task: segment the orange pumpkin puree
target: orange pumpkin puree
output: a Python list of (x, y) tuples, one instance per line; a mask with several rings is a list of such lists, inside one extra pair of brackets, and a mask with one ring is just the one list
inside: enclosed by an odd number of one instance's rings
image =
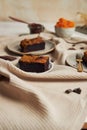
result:
[(60, 18), (56, 24), (55, 27), (61, 27), (65, 28), (74, 27), (75, 25), (75, 23), (73, 21), (67, 20), (63, 18)]

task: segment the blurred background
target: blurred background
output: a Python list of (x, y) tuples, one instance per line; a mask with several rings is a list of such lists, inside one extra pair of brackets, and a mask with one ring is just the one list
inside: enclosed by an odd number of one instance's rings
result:
[[(87, 9), (87, 0), (0, 0), (0, 21), (12, 21), (7, 17), (9, 16), (13, 16), (17, 18), (25, 20), (29, 22), (38, 22), (36, 21), (51, 23), (51, 22), (54, 23), (61, 17), (62, 17), (73, 20), (77, 21), (81, 21), (86, 22), (87, 20), (87, 13), (86, 15)], [(78, 12), (80, 13), (77, 13)]]

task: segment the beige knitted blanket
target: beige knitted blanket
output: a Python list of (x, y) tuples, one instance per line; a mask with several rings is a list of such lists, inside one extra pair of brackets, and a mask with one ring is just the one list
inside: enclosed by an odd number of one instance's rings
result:
[[(15, 66), (13, 62), (7, 61), (0, 59), (0, 76), (1, 74), (0, 80), (1, 78), (0, 85), (0, 130), (80, 130), (83, 124), (87, 114), (87, 73), (83, 72), (81, 73), (77, 72), (74, 68), (68, 66), (62, 65), (58, 65), (57, 63), (58, 59), (57, 58), (54, 64), (53, 69), (53, 70), (48, 73), (38, 74), (33, 74), (24, 72), (17, 67)], [(4, 49), (7, 43), (8, 44), (13, 40), (18, 38), (18, 40), (25, 37), (17, 38), (19, 37), (3, 37), (1, 38), (0, 47), (0, 53), (1, 55), (6, 54), (5, 50)], [(66, 94), (65, 91), (67, 89), (73, 89), (77, 88), (80, 87), (81, 89), (81, 94), (78, 94), (74, 92), (69, 93), (71, 94)], [(58, 47), (57, 45), (55, 51), (59, 51), (58, 50)], [(51, 53), (55, 56), (55, 52)]]

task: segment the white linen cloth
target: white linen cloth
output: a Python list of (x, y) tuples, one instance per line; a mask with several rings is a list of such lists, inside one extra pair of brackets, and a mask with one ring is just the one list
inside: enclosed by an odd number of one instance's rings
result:
[[(57, 59), (54, 64), (54, 68), (51, 72), (47, 73), (39, 74), (28, 74), (22, 71), (18, 68), (11, 62), (0, 59), (0, 73), (3, 77), (0, 77), (1, 80), (3, 78), (0, 83), (0, 129), (3, 130), (26, 130), (76, 130), (80, 130), (83, 124), (87, 114), (87, 85), (87, 81), (85, 81), (83, 81), (87, 79), (87, 73), (81, 72), (83, 73), (77, 73), (76, 69), (63, 65), (56, 65), (59, 59), (58, 58), (56, 54), (59, 53), (58, 47), (58, 45), (57, 44), (55, 52), (52, 53), (53, 57)], [(20, 38), (16, 36), (11, 36), (13, 37), (1, 37), (0, 48), (0, 53), (1, 55), (6, 54), (5, 50), (5, 45), (10, 42), (14, 40), (22, 39), (23, 37)], [(76, 88), (80, 87), (82, 91), (81, 94), (79, 94), (72, 92), (69, 94), (65, 94), (64, 90), (71, 88), (72, 90)], [(75, 80), (76, 78), (79, 82), (82, 80), (81, 84), (75, 81)], [(63, 61), (64, 64), (65, 59), (65, 57)], [(62, 87), (62, 84), (64, 84), (64, 87)], [(84, 82), (84, 86), (82, 86), (83, 84), (82, 83)], [(67, 81), (67, 84), (64, 83)], [(60, 53), (61, 54), (63, 55), (63, 53)], [(73, 85), (78, 85), (76, 86)]]

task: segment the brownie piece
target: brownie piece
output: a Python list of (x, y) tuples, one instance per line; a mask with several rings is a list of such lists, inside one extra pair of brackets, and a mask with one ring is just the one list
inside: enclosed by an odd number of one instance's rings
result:
[(68, 89), (64, 91), (66, 92), (64, 93), (68, 94), (72, 92), (72, 90), (70, 89)]
[(79, 94), (81, 94), (81, 89), (79, 88), (74, 88), (76, 89), (71, 90), (73, 89), (69, 89), (65, 90), (66, 95), (67, 94), (70, 94), (72, 92)]
[(87, 68), (87, 51), (85, 51), (83, 57), (82, 56), (83, 63)]
[(40, 37), (36, 37), (38, 38), (29, 39), (25, 39), (20, 42), (21, 51), (24, 52), (29, 52), (34, 51), (41, 50), (45, 49), (45, 41)]
[(35, 72), (39, 73), (40, 72), (44, 72), (49, 69), (49, 57), (47, 56), (42, 56), (28, 55), (24, 55), (24, 57), (23, 55), (19, 61), (19, 65), (20, 69), (21, 69), (28, 72)]
[(78, 94), (82, 93), (81, 92), (81, 89), (79, 88), (77, 88), (72, 91)]

